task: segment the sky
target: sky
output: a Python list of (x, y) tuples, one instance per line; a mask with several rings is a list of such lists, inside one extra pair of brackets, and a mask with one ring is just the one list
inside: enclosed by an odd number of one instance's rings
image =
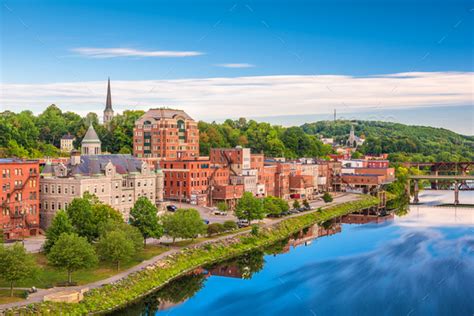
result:
[(227, 118), (252, 117), (285, 125), (299, 124), (332, 114), (335, 108), (342, 116), (398, 121), (405, 123), (449, 128), (464, 134), (474, 135), (473, 78), (474, 4), (470, 1), (169, 1), (51, 1), (19, 1), (0, 0), (0, 110), (30, 110), (37, 114), (53, 102), (63, 109), (85, 114), (91, 110), (101, 115), (105, 102), (106, 80), (111, 77), (113, 106), (116, 111), (166, 106), (184, 109), (196, 119), (217, 121)]

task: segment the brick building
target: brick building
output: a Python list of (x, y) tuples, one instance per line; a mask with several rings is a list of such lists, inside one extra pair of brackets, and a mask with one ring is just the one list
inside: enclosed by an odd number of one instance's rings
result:
[(0, 181), (0, 228), (3, 232), (5, 239), (20, 239), (28, 236), (37, 235), (39, 232), (39, 165), (38, 161), (27, 160), (13, 159), (0, 159), (0, 170), (1, 174)]
[(135, 122), (133, 144), (133, 152), (136, 157), (142, 158), (177, 159), (187, 159), (199, 157), (199, 131), (196, 122), (187, 114), (183, 110), (163, 109), (151, 109)]
[(205, 157), (185, 160), (164, 160), (159, 162), (164, 174), (164, 198), (166, 199), (187, 202), (199, 205), (206, 205), (208, 202), (208, 195), (209, 177), (215, 170), (210, 168), (209, 158)]

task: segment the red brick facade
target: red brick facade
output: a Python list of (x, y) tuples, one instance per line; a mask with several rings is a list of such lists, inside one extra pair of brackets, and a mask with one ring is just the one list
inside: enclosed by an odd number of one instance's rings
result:
[(0, 159), (0, 226), (6, 239), (21, 239), (28, 236), (39, 234), (39, 212), (39, 163), (36, 161), (30, 161), (15, 159)]
[(197, 127), (197, 123), (183, 111), (179, 110), (163, 109), (151, 109), (135, 122), (133, 144), (133, 152), (136, 157), (143, 158), (178, 159), (187, 159), (199, 157), (199, 131)]

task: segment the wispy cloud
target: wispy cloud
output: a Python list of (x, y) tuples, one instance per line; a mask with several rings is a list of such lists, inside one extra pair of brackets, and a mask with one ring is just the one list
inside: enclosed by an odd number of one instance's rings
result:
[(219, 67), (230, 68), (250, 68), (255, 67), (255, 65), (247, 63), (225, 63), (223, 64), (217, 64), (215, 65)]
[[(186, 111), (195, 118), (207, 120), (244, 116), (248, 117), (320, 114), (332, 112), (336, 108), (339, 112), (350, 111), (438, 106), (472, 105), (472, 92), (473, 72), (416, 72), (363, 77), (336, 75), (306, 76), (302, 75), (254, 76), (227, 78), (200, 78), (173, 80), (116, 81), (112, 80), (112, 91), (115, 110), (120, 111), (127, 109), (147, 109), (151, 107), (164, 106), (178, 107)], [(105, 100), (106, 80), (100, 81), (36, 84), (0, 84), (0, 111), (9, 109), (13, 111), (30, 110), (36, 113), (43, 111), (46, 106), (53, 103), (68, 111), (75, 111), (83, 115), (90, 111), (101, 114)]]
[(104, 58), (127, 57), (189, 57), (203, 55), (203, 52), (193, 51), (151, 51), (139, 50), (131, 48), (100, 48), (82, 47), (70, 49), (74, 52), (86, 57), (95, 58)]

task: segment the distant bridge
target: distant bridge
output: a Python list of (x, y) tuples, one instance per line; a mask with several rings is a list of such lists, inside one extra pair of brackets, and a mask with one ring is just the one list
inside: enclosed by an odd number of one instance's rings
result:
[(419, 203), (419, 180), (428, 180), (433, 183), (434, 180), (436, 184), (436, 189), (438, 186), (438, 181), (448, 182), (454, 184), (454, 203), (455, 205), (459, 204), (459, 190), (461, 186), (466, 185), (466, 181), (470, 180), (474, 180), (474, 175), (460, 174), (462, 175), (415, 175), (409, 176), (407, 187), (408, 194), (410, 191), (411, 186), (410, 181), (413, 180), (414, 182), (414, 196), (413, 203)]

